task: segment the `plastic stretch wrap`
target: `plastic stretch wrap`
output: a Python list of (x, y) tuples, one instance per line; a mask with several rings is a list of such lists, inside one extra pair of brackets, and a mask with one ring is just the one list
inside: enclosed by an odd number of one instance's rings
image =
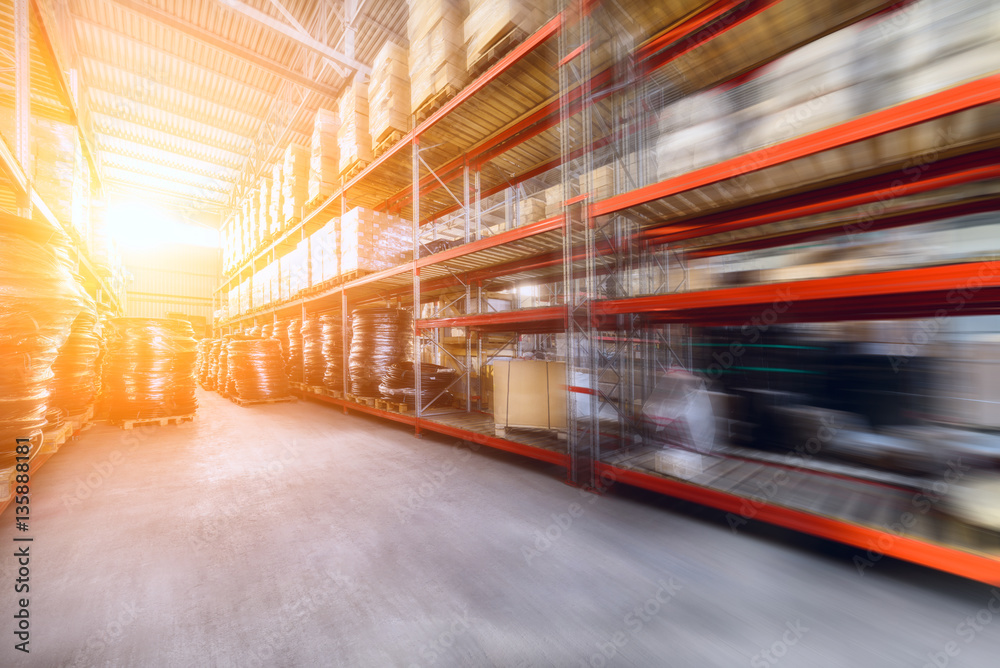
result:
[(16, 438), (30, 438), (35, 453), (46, 421), (52, 367), (59, 349), (69, 335), (71, 326), (82, 307), (82, 297), (76, 282), (46, 233), (31, 228), (18, 220), (17, 224), (0, 222), (0, 471), (15, 465)]
[[(426, 408), (432, 405), (442, 405), (450, 403), (452, 396), (447, 390), (458, 374), (454, 369), (430, 363), (421, 362), (421, 407)], [(416, 393), (415, 386), (415, 364), (411, 362), (394, 364), (390, 366), (379, 388), (382, 396), (389, 400), (414, 406)]]
[(199, 376), (200, 381), (206, 390), (214, 390), (216, 387), (216, 380), (218, 373), (218, 358), (221, 342), (219, 339), (209, 339), (206, 348), (204, 366)]
[(275, 339), (234, 339), (228, 343), (228, 355), (231, 384), (237, 398), (253, 401), (282, 398), (289, 396), (289, 384), (284, 368), (284, 363), (279, 342)]
[(288, 366), (289, 358), (289, 337), (288, 333), (289, 321), (281, 321), (273, 325), (271, 337), (279, 341), (281, 348), (281, 355), (284, 368)]
[(96, 364), (101, 351), (100, 338), (97, 333), (97, 313), (92, 303), (85, 306), (72, 325), (69, 336), (61, 348), (53, 366), (54, 377), (50, 387), (51, 394), (50, 406), (62, 410), (65, 415), (75, 415), (85, 412), (94, 404), (99, 388), (99, 370)]
[(369, 307), (354, 310), (352, 318), (353, 331), (349, 362), (351, 392), (357, 396), (372, 397), (379, 396), (379, 386), (393, 365), (406, 361), (411, 335), (411, 317), (407, 311), (394, 308)]
[(214, 388), (214, 382), (210, 382), (210, 377), (212, 366), (212, 351), (216, 339), (203, 339), (198, 342), (197, 349), (196, 377), (200, 385), (206, 389), (211, 389), (210, 384)]
[(231, 336), (226, 334), (220, 342), (220, 346), (216, 364), (216, 373), (215, 390), (224, 397), (227, 393), (226, 389), (228, 378), (228, 353), (227, 346)]
[(289, 321), (286, 333), (288, 341), (288, 354), (286, 366), (286, 371), (290, 380), (296, 382), (301, 382), (303, 374), (303, 349), (302, 324), (300, 319), (293, 319)]
[(111, 421), (117, 421), (188, 415), (196, 412), (195, 381), (196, 343), (193, 337), (194, 333), (190, 322), (177, 319), (118, 318), (111, 321), (112, 329), (109, 338), (109, 351), (104, 370), (105, 396)]
[(302, 356), (304, 383), (310, 386), (323, 386), (325, 376), (326, 364), (323, 352), (323, 327), (318, 317), (310, 316), (303, 322), (301, 331), (302, 341)]
[(341, 317), (338, 313), (323, 315), (320, 320), (322, 329), (322, 355), (325, 362), (323, 384), (327, 387), (336, 391), (343, 391), (343, 343)]

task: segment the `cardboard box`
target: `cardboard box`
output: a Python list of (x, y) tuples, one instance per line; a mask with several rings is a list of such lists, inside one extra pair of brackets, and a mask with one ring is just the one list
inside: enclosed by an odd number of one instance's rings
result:
[(320, 108), (315, 117), (310, 149), (308, 201), (328, 197), (336, 190), (339, 176), (339, 156), (338, 133), (341, 124), (339, 115), (334, 111)]
[(566, 364), (562, 362), (552, 362), (525, 360), (495, 361), (492, 366), (493, 384), (494, 420), (497, 430), (513, 427), (566, 430)]

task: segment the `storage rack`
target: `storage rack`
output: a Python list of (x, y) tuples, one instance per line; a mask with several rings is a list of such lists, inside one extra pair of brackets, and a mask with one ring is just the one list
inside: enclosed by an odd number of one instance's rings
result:
[[(455, 327), (465, 330), (465, 360), (456, 359), (466, 382), (483, 361), (482, 334), (567, 333), (568, 439), (527, 432), (495, 437), (489, 416), (474, 409), (470, 388), (463, 411), (439, 411), (418, 404), (414, 413), (394, 412), (328, 393), (302, 392), (315, 400), (433, 431), (564, 466), (570, 483), (599, 491), (612, 482), (631, 484), (745, 516), (757, 482), (783, 469), (794, 479), (779, 495), (751, 507), (753, 518), (987, 582), (1000, 583), (1000, 544), (959, 525), (932, 517), (906, 536), (892, 533), (884, 526), (906, 510), (906, 482), (873, 480), (821, 466), (795, 468), (779, 458), (733, 449), (719, 451), (700, 475), (685, 480), (655, 472), (634, 428), (654, 370), (674, 366), (690, 367), (689, 325), (742, 323), (791, 291), (795, 297), (783, 322), (919, 317), (941, 309), (949, 292), (978, 281), (962, 315), (1000, 313), (1000, 273), (993, 262), (976, 262), (846, 277), (682, 293), (687, 258), (670, 246), (675, 242), (775, 224), (813, 214), (855, 210), (869, 204), (996, 177), (996, 136), (982, 136), (942, 148), (930, 170), (901, 188), (893, 176), (914, 150), (890, 156), (879, 163), (776, 191), (763, 187), (765, 177), (786, 166), (815, 167), (809, 160), (825, 151), (898, 139), (910, 128), (979, 109), (998, 100), (1000, 79), (996, 74), (670, 179), (652, 183), (646, 166), (628, 156), (644, 154), (643, 111), (649, 88), (664, 88), (663, 72), (710, 72), (698, 86), (719, 86), (806, 42), (892, 6), (886, 2), (837, 4), (729, 0), (700, 6), (652, 37), (624, 24), (643, 13), (638, 5), (617, 11), (599, 3), (568, 2), (559, 14), (349, 182), (297, 226), (251, 258), (220, 286), (220, 292), (293, 247), (349, 203), (396, 213), (413, 221), (414, 261), (392, 269), (349, 279), (320, 291), (222, 322), (220, 333), (258, 321), (338, 309), (345, 320), (350, 308), (367, 302), (393, 300), (413, 308), (448, 293), (465, 314), (414, 319), (418, 366), (423, 347), (439, 346), (438, 330)], [(558, 168), (564, 203), (562, 215), (488, 235), (482, 225), (482, 200)], [(901, 212), (890, 210), (869, 216), (864, 232), (998, 208), (995, 195)], [(490, 313), (484, 303), (484, 287), (494, 282), (500, 286), (547, 285), (555, 305)], [(851, 232), (844, 223), (721, 242), (702, 254), (725, 254)], [(420, 227), (453, 213), (464, 217), (464, 245), (421, 258)], [(762, 40), (755, 53), (724, 56), (727, 37), (741, 38), (780, 16), (793, 16), (776, 42)], [(591, 174), (598, 158), (614, 166), (614, 195), (595, 198)], [(757, 184), (758, 196), (732, 200), (738, 178)], [(708, 68), (709, 58), (724, 61), (724, 67)], [(590, 380), (578, 386), (576, 372)], [(579, 394), (590, 406), (580, 411)], [(705, 44), (719, 48), (706, 55)]]

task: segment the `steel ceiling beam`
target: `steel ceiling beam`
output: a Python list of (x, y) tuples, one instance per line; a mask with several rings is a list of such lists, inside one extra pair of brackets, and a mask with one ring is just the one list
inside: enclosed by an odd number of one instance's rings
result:
[[(102, 134), (103, 141), (99, 140), (98, 145), (103, 152), (132, 160), (140, 161), (154, 165), (159, 165), (194, 175), (230, 183), (234, 181), (236, 169), (213, 164), (214, 170), (209, 167), (199, 167), (165, 157), (141, 151), (143, 146), (130, 140), (110, 137)], [(116, 140), (140, 147), (139, 149), (128, 146), (117, 146), (107, 140)]]
[(251, 49), (225, 38), (158, 8), (137, 0), (104, 0), (105, 2), (121, 7), (192, 39), (250, 64), (261, 70), (294, 84), (335, 99), (340, 93), (337, 89), (319, 83), (278, 62), (262, 56)]
[(278, 33), (299, 44), (354, 71), (370, 76), (371, 68), (349, 56), (336, 51), (314, 39), (310, 36), (267, 15), (239, 0), (218, 0), (221, 4), (242, 14), (273, 31)]

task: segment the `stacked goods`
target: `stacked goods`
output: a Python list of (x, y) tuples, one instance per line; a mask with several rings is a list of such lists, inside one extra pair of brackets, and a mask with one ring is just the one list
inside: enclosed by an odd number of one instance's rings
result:
[(578, 182), (581, 193), (588, 192), (589, 196), (592, 201), (597, 201), (611, 197), (614, 193), (614, 165), (606, 165), (597, 168), (591, 172), (592, 183), (589, 184), (589, 193), (587, 179), (585, 174), (579, 175)]
[[(422, 362), (420, 366), (421, 388), (421, 409), (435, 405), (449, 404), (452, 399), (451, 393), (447, 391), (456, 378), (457, 374), (456, 370), (430, 363)], [(415, 386), (415, 364), (411, 362), (392, 364), (379, 387), (382, 398), (400, 403), (405, 403), (411, 407), (415, 406), (416, 391)]]
[(545, 218), (549, 218), (563, 214), (562, 207), (563, 198), (562, 193), (562, 185), (560, 184), (545, 189), (541, 194), (544, 198), (545, 206)]
[(345, 88), (339, 103), (339, 113), (341, 124), (338, 131), (339, 169), (341, 173), (347, 172), (359, 163), (366, 164), (372, 160), (372, 142), (370, 134), (369, 121), (368, 87), (355, 76)]
[(111, 422), (191, 415), (196, 411), (195, 378), (196, 345), (191, 323), (183, 319), (117, 318), (111, 321), (112, 325), (104, 371), (104, 394)]
[(302, 352), (303, 382), (309, 386), (323, 386), (326, 370), (326, 364), (323, 352), (324, 341), (323, 336), (323, 326), (318, 318), (309, 315), (302, 324), (301, 332)]
[(84, 308), (73, 323), (69, 336), (60, 349), (52, 368), (54, 376), (50, 388), (50, 406), (61, 410), (64, 415), (74, 416), (84, 413), (94, 405), (99, 387), (99, 372), (96, 365), (100, 352), (100, 339), (96, 330), (98, 322), (96, 310), (92, 302), (87, 298)]
[(352, 333), (349, 364), (351, 394), (364, 397), (379, 397), (379, 387), (394, 364), (405, 362), (411, 339), (411, 318), (408, 312), (400, 309), (381, 307), (367, 307), (354, 310), (352, 317)]
[(340, 218), (332, 218), (319, 230), (309, 237), (310, 284), (314, 286), (341, 275), (338, 247)]
[(36, 230), (23, 220), (0, 222), (0, 292), (3, 296), (3, 307), (0, 311), (0, 471), (15, 466), (16, 438), (30, 439), (32, 443), (31, 455), (36, 454), (45, 422), (53, 364), (81, 308), (82, 298), (76, 282), (49, 241), (50, 230)]
[(219, 352), (217, 356), (217, 363), (215, 367), (216, 372), (215, 385), (215, 389), (219, 394), (224, 396), (227, 394), (226, 390), (228, 378), (228, 343), (231, 339), (231, 335), (225, 335), (220, 342)]
[(288, 322), (287, 332), (288, 342), (288, 353), (286, 367), (286, 371), (290, 380), (297, 382), (301, 382), (303, 375), (303, 350), (302, 321), (299, 319), (293, 319)]
[(519, 203), (519, 225), (523, 225), (540, 221), (547, 218), (546, 204), (543, 200), (533, 197), (523, 199)]
[(284, 210), (283, 193), (283, 161), (278, 161), (274, 166), (272, 171), (271, 188), (271, 192), (268, 209), (271, 220), (269, 230), (269, 234), (272, 238), (278, 236), (283, 230), (283, 214)]
[(543, 8), (543, 3), (527, 3), (522, 0), (469, 0), (469, 13), (464, 23), (465, 46), (467, 57), (467, 68), (472, 71), (478, 60), (498, 42), (512, 32), (519, 33), (522, 37), (534, 32), (554, 12), (548, 13)]
[(255, 338), (261, 338), (261, 325), (255, 325), (249, 328), (248, 328), (245, 334), (250, 337)]
[[(41, 198), (59, 221), (65, 224), (72, 223), (74, 208), (74, 198), (82, 195), (80, 186), (76, 183), (81, 177), (77, 159), (80, 154), (77, 131), (74, 126), (64, 123), (33, 117), (31, 131), (31, 152), (33, 159), (32, 183)], [(88, 183), (86, 197), (90, 196)]]
[(273, 324), (271, 335), (275, 340), (279, 341), (281, 352), (283, 368), (287, 367), (289, 362), (289, 336), (288, 331), (289, 325), (289, 321), (280, 321)]
[(409, 126), (410, 86), (408, 68), (408, 54), (406, 49), (392, 42), (386, 42), (373, 61), (371, 78), (369, 83), (368, 92), (370, 119), (370, 130), (373, 151), (395, 132), (405, 134)]
[(252, 298), (252, 294), (251, 283), (254, 282), (249, 276), (240, 283), (237, 291), (239, 308), (238, 311), (240, 314), (249, 312), (251, 308), (259, 305)]
[(294, 143), (288, 146), (285, 151), (282, 169), (283, 221), (283, 230), (301, 221), (308, 194), (310, 163), (309, 149)]
[(343, 391), (343, 339), (342, 326), (340, 314), (325, 314), (320, 319), (322, 334), (322, 356), (324, 360), (323, 385), (333, 390)]
[(412, 228), (408, 221), (385, 213), (357, 207), (344, 215), (340, 220), (340, 273), (345, 274), (354, 271), (376, 272), (400, 265), (410, 260), (412, 255)]
[(659, 120), (660, 135), (656, 144), (657, 179), (662, 180), (722, 161), (739, 153), (740, 149), (735, 130), (737, 125), (730, 116), (733, 112), (731, 96), (714, 89), (686, 97), (668, 106), (660, 113)]
[(466, 78), (466, 63), (464, 51), (464, 22), (468, 8), (463, 0), (408, 0), (409, 14), (407, 26), (409, 46), (409, 65), (411, 96), (411, 112), (415, 114), (428, 103), (439, 97), (462, 89)]
[(201, 381), (205, 390), (215, 390), (217, 386), (216, 383), (218, 375), (220, 350), (222, 343), (221, 339), (212, 339), (207, 356), (207, 363)]
[(274, 330), (274, 322), (261, 325), (260, 334), (260, 338), (271, 338)]
[(258, 228), (257, 232), (260, 243), (267, 243), (272, 239), (271, 228), (273, 218), (272, 215), (271, 206), (273, 183), (271, 177), (263, 176), (260, 181), (258, 200)]
[(288, 381), (285, 371), (279, 341), (272, 339), (239, 338), (228, 342), (228, 357), (230, 369), (232, 396), (247, 401), (263, 401), (284, 398), (290, 396)]
[(339, 161), (338, 134), (340, 126), (340, 118), (334, 110), (319, 109), (315, 118), (311, 140), (311, 147), (309, 168), (308, 201), (312, 202), (329, 197), (336, 189), (340, 172)]
[(211, 358), (213, 346), (216, 340), (212, 339), (203, 339), (198, 342), (197, 348), (196, 377), (199, 384), (203, 389), (213, 389), (208, 386), (209, 371), (211, 367)]

